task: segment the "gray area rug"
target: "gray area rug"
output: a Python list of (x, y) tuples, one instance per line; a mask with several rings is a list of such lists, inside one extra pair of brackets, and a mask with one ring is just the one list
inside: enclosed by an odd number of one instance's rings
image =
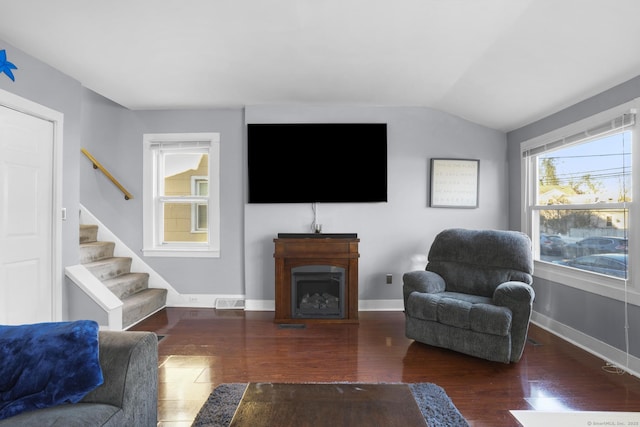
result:
[[(446, 393), (442, 388), (432, 383), (412, 383), (409, 387), (429, 427), (469, 427), (469, 425), (460, 413)], [(194, 420), (192, 427), (227, 427), (231, 420), (247, 386), (247, 383), (232, 383), (220, 385), (212, 392)]]

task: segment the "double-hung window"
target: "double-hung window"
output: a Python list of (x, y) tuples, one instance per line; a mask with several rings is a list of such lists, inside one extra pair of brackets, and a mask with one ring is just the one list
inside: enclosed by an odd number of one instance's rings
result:
[(634, 157), (633, 149), (637, 139), (635, 101), (526, 142), (521, 145), (523, 180), (523, 227), (532, 237), (537, 276), (606, 295), (606, 288), (614, 289), (626, 286), (632, 275), (630, 257), (633, 252), (633, 237), (638, 233), (629, 226), (637, 224), (637, 214), (632, 205), (633, 194), (637, 189), (632, 188)]
[(219, 133), (188, 133), (186, 134), (145, 134), (143, 139), (144, 147), (144, 256), (209, 257), (218, 257), (220, 252), (219, 207)]

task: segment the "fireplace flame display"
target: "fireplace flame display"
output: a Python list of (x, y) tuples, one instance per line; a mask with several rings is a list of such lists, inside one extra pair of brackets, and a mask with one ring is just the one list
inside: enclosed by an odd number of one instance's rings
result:
[(317, 293), (312, 295), (306, 294), (303, 297), (300, 303), (300, 307), (301, 311), (314, 310), (330, 309), (339, 310), (339, 305), (340, 299), (337, 297), (328, 293), (324, 293), (321, 295)]
[(292, 268), (292, 312), (294, 318), (315, 318), (319, 317), (334, 318), (344, 318), (344, 311), (345, 273), (344, 268), (324, 265), (312, 265)]

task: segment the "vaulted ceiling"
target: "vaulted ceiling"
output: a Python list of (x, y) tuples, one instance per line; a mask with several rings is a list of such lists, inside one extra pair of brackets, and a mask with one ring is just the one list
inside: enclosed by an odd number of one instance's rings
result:
[(513, 130), (640, 75), (640, 0), (271, 0), (0, 0), (0, 39), (78, 80), (86, 87), (130, 109), (168, 109), (220, 107), (262, 104), (301, 104), (407, 106), (423, 106), (441, 110), (501, 131)]

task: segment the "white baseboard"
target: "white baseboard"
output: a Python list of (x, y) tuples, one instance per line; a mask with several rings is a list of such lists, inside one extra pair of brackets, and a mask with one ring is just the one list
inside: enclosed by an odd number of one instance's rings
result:
[(640, 377), (640, 358), (629, 355), (626, 352), (612, 346), (548, 317), (536, 312), (532, 312), (532, 323), (558, 336), (563, 339), (617, 367), (624, 370), (633, 376)]
[[(359, 300), (359, 311), (404, 311), (404, 304), (402, 299), (390, 300)], [(275, 300), (245, 300), (245, 311), (275, 311)]]
[(245, 302), (245, 311), (275, 311), (275, 300), (253, 300), (247, 299)]
[(198, 308), (215, 308), (217, 299), (223, 299), (244, 300), (244, 295), (214, 294), (181, 294), (179, 299), (170, 304), (168, 301), (166, 306), (175, 307)]
[(386, 300), (360, 300), (358, 306), (359, 304), (359, 311), (404, 311), (404, 301), (401, 299), (388, 299)]
[[(243, 299), (245, 296), (231, 295), (188, 295), (182, 294), (184, 303), (180, 305), (171, 305), (177, 307), (203, 307), (203, 308), (215, 306), (215, 302), (216, 298), (234, 299)], [(403, 300), (359, 300), (359, 311), (404, 311)], [(275, 311), (275, 300), (257, 300), (247, 299), (245, 302), (245, 311)]]

